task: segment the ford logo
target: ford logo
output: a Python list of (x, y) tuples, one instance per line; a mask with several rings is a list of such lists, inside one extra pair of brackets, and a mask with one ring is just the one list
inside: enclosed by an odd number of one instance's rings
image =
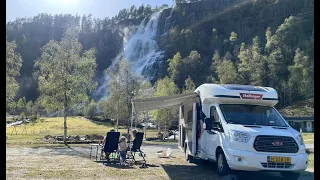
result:
[(275, 146), (282, 146), (282, 142), (273, 142), (271, 143)]

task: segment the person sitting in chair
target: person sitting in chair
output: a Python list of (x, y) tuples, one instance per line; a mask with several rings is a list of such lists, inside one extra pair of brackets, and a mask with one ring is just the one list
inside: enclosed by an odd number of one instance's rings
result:
[[(105, 157), (107, 160), (111, 160), (109, 158), (110, 152), (105, 152)], [(101, 145), (105, 146), (106, 140), (107, 137), (105, 137), (103, 141), (103, 144)], [(110, 129), (109, 133), (110, 132), (115, 132), (115, 130), (114, 129)]]
[(132, 140), (133, 142), (136, 137), (136, 135), (138, 131), (135, 129), (133, 129), (132, 132), (132, 136), (133, 138)]

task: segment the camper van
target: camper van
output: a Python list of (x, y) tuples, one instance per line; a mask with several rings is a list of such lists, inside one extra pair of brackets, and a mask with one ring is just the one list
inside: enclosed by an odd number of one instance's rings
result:
[(254, 171), (273, 171), (280, 172), (282, 176), (286, 179), (294, 180), (299, 178), (300, 172), (306, 170), (308, 163), (308, 157), (303, 140), (299, 132), (292, 128), (284, 119), (274, 107), (278, 102), (278, 96), (275, 89), (268, 87), (260, 87), (247, 85), (215, 84), (203, 84), (191, 93), (162, 97), (156, 97), (144, 99), (136, 99), (132, 100), (133, 114), (131, 122), (131, 127), (134, 119), (134, 114), (138, 112), (171, 107), (176, 106), (180, 108), (179, 117), (179, 136), (178, 145), (185, 154), (185, 159), (191, 162), (195, 159), (202, 159), (216, 162), (218, 171), (220, 175), (227, 175), (231, 170)]
[(280, 172), (282, 177), (292, 180), (299, 178), (300, 172), (306, 170), (308, 163), (308, 157), (303, 140), (299, 132), (292, 128), (284, 119), (274, 107), (278, 102), (278, 96), (275, 89), (268, 87), (261, 87), (245, 85), (241, 85), (203, 84), (194, 91), (195, 96), (190, 97), (180, 106), (179, 121), (179, 139), (178, 146), (184, 151), (186, 160), (191, 162), (195, 159), (202, 159), (216, 162), (218, 171), (221, 176), (226, 175), (230, 170), (253, 171), (273, 171)]

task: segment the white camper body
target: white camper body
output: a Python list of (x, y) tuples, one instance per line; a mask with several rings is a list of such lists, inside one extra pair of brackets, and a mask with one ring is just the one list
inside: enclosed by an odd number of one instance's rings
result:
[(220, 175), (224, 175), (228, 173), (228, 169), (250, 171), (280, 171), (284, 177), (291, 179), (297, 179), (300, 171), (304, 171), (307, 167), (308, 157), (301, 135), (286, 122), (274, 107), (278, 101), (278, 95), (274, 88), (266, 87), (261, 87), (242, 85), (203, 84), (196, 89), (193, 93), (173, 96), (152, 98), (141, 100), (134, 100), (133, 105), (136, 111), (148, 110), (180, 105), (179, 122), (179, 138), (178, 145), (183, 151), (187, 160), (191, 161), (196, 158), (213, 161), (217, 161), (218, 171)]
[[(180, 136), (178, 145), (185, 153), (187, 161), (197, 158), (214, 161), (218, 161), (218, 168), (224, 168), (219, 161), (219, 154), (223, 153), (222, 160), (225, 158), (228, 168), (233, 170), (256, 171), (268, 170), (273, 171), (288, 171), (295, 172), (304, 171), (307, 167), (308, 158), (303, 141), (299, 133), (286, 122), (273, 106), (277, 104), (278, 100), (277, 92), (273, 88), (236, 85), (203, 84), (194, 91), (199, 95), (180, 106), (179, 131)], [(206, 123), (206, 120), (210, 120), (210, 117), (215, 117), (211, 120), (216, 127), (206, 131), (206, 126), (212, 123)], [(254, 109), (251, 111), (246, 111), (246, 109)], [(242, 122), (236, 122), (237, 120)]]

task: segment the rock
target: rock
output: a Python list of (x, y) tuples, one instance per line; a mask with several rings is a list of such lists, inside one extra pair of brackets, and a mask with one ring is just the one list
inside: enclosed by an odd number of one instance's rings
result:
[(63, 141), (63, 136), (57, 136), (54, 138), (58, 141)]
[(95, 140), (103, 140), (104, 138), (104, 136), (95, 134), (92, 135), (94, 141)]
[(77, 141), (80, 141), (80, 136), (78, 135), (73, 138)]
[(47, 139), (52, 138), (54, 138), (54, 137), (50, 135), (47, 135), (43, 138)]
[(95, 134), (91, 134), (93, 135), (85, 135), (85, 139), (90, 140), (103, 140), (104, 138), (104, 136)]

